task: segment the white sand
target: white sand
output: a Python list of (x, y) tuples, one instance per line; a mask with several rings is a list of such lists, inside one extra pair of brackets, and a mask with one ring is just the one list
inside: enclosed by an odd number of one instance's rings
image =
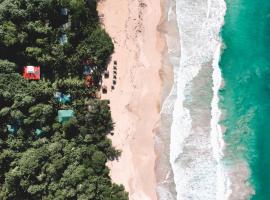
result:
[[(155, 165), (156, 156), (154, 151), (155, 129), (157, 123), (159, 119), (160, 98), (162, 83), (160, 76), (162, 65), (162, 51), (164, 47), (164, 41), (162, 36), (157, 30), (161, 15), (160, 0), (106, 0), (99, 3), (98, 10), (100, 15), (104, 15), (103, 22), (106, 30), (113, 39), (115, 46), (115, 52), (112, 56), (112, 60), (108, 67), (110, 74), (110, 79), (104, 79), (104, 83), (108, 88), (108, 94), (102, 94), (102, 99), (110, 99), (112, 115), (115, 125), (114, 136), (112, 137), (113, 145), (118, 149), (122, 150), (122, 154), (118, 162), (116, 161), (107, 163), (111, 170), (111, 176), (113, 181), (119, 184), (123, 184), (128, 192), (131, 200), (157, 200), (155, 188), (156, 188)], [(114, 59), (118, 62), (117, 66), (116, 85), (114, 90), (111, 89), (113, 74), (113, 63)]]

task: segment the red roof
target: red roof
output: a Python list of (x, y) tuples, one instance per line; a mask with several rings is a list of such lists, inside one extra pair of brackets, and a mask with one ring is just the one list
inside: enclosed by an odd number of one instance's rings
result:
[(40, 80), (40, 67), (38, 66), (25, 66), (24, 69), (23, 77), (26, 79), (33, 80)]

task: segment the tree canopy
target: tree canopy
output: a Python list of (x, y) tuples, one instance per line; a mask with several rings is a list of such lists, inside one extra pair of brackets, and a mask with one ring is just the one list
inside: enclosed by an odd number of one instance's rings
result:
[[(108, 101), (100, 100), (95, 98), (102, 72), (105, 70), (107, 60), (113, 50), (112, 40), (99, 24), (95, 0), (0, 0), (0, 7), (0, 199), (7, 200), (35, 200), (39, 199), (50, 200), (127, 200), (128, 196), (123, 186), (114, 184), (109, 177), (109, 170), (106, 165), (106, 161), (117, 159), (120, 155), (120, 151), (113, 148), (111, 140), (106, 137), (114, 130)], [(37, 81), (27, 80), (22, 75), (26, 65), (40, 66), (41, 72), (41, 79)], [(92, 62), (94, 83), (89, 87), (85, 85), (83, 70), (87, 60)], [(74, 116), (64, 122), (58, 122), (58, 110), (74, 110)], [(71, 101), (65, 103), (61, 102), (56, 98), (56, 94), (70, 94)]]

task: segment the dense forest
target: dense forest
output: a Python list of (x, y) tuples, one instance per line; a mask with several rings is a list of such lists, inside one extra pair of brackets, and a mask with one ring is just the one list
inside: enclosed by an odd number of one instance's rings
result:
[[(0, 200), (36, 200), (40, 199), (49, 200), (127, 200), (128, 196), (123, 187), (112, 183), (109, 174), (109, 170), (105, 165), (107, 161), (116, 159), (120, 156), (120, 152), (112, 147), (111, 141), (106, 137), (113, 132), (113, 125), (108, 101), (100, 100), (96, 96), (100, 83), (102, 74), (106, 68), (106, 64), (113, 49), (113, 44), (110, 38), (100, 26), (98, 15), (96, 10), (97, 0), (0, 0)], [(36, 77), (31, 79), (31, 73)]]

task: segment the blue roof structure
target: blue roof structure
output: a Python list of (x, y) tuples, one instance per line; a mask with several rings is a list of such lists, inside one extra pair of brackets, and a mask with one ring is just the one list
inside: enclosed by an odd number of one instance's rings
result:
[(44, 132), (40, 129), (36, 129), (35, 132), (36, 137), (37, 136), (41, 136), (43, 133)]
[(12, 134), (16, 134), (17, 132), (17, 128), (13, 125), (7, 125), (7, 128), (8, 132)]
[(84, 70), (83, 74), (86, 75), (91, 75), (93, 72), (92, 68), (90, 66), (86, 65), (84, 66)]
[(60, 44), (63, 45), (68, 42), (68, 39), (66, 34), (62, 34), (59, 39)]
[(70, 103), (71, 101), (71, 95), (69, 94), (66, 95), (60, 92), (56, 92), (54, 96), (58, 101), (60, 103), (67, 104), (65, 103)]
[(58, 110), (58, 122), (62, 123), (67, 121), (73, 117), (74, 115), (74, 111), (72, 110)]
[(68, 9), (66, 8), (61, 8), (60, 13), (62, 16), (67, 16), (68, 14)]

